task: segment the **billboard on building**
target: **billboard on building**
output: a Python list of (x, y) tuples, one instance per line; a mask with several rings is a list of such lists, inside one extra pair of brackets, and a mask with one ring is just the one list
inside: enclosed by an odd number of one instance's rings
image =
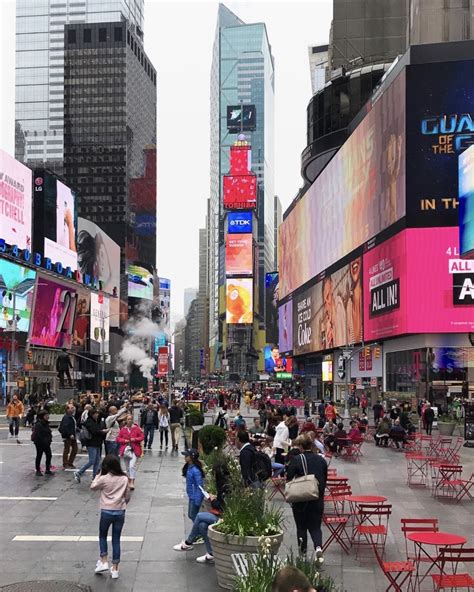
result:
[(163, 377), (167, 376), (168, 372), (169, 354), (168, 347), (159, 347), (158, 354), (158, 358), (157, 377)]
[(16, 245), (21, 249), (33, 249), (31, 240), (32, 234), (31, 222), (32, 206), (32, 171), (0, 148), (0, 237), (4, 239), (7, 244)]
[(264, 346), (264, 369), (265, 373), (271, 374), (283, 372), (292, 372), (292, 359), (282, 355), (278, 345), (273, 344)]
[(249, 324), (253, 322), (253, 278), (234, 278), (226, 280), (226, 322), (229, 324)]
[(279, 317), (278, 326), (279, 338), (278, 342), (282, 352), (286, 353), (292, 351), (293, 347), (293, 301), (289, 299), (284, 305), (279, 306), (278, 313), (278, 319)]
[(159, 304), (161, 311), (161, 326), (166, 336), (170, 334), (170, 312), (171, 290), (171, 280), (166, 278), (159, 278)]
[(30, 345), (70, 349), (72, 344), (76, 306), (77, 292), (75, 287), (39, 274), (36, 282), (34, 303), (29, 339)]
[(78, 234), (77, 243), (78, 267), (82, 274), (86, 274), (99, 279), (101, 290), (115, 297), (120, 297), (120, 247), (98, 226), (94, 223), (81, 217), (78, 220)]
[(4, 259), (0, 259), (0, 288), (1, 304), (0, 327), (3, 331), (15, 330), (19, 332), (28, 332), (30, 322), (36, 273), (34, 270), (21, 266)]
[(109, 353), (110, 329), (110, 303), (109, 298), (102, 293), (98, 293), (92, 292), (90, 300), (90, 328), (91, 352), (95, 354)]
[(253, 271), (253, 241), (252, 234), (238, 234), (236, 235), (228, 235), (226, 239), (226, 275), (252, 275)]
[(305, 194), (293, 207), (280, 226), (279, 242), (280, 298), (283, 298), (328, 268), (405, 215), (405, 75), (404, 70), (384, 92)]
[(255, 175), (243, 174), (245, 175), (226, 175), (223, 179), (223, 202), (224, 208), (231, 209), (248, 209), (256, 206), (257, 194), (257, 179)]
[(456, 226), (458, 222), (458, 160), (461, 153), (474, 143), (474, 60), (441, 62), (440, 63), (409, 65), (407, 69), (407, 106), (406, 117), (407, 149), (406, 153), (407, 171), (407, 218), (408, 226), (417, 227), (427, 227)]
[(227, 213), (227, 223), (228, 234), (243, 234), (252, 233), (253, 229), (253, 216), (252, 212), (242, 211), (244, 212), (237, 211)]
[(77, 291), (75, 316), (72, 346), (81, 350), (87, 350), (87, 340), (89, 336), (90, 312), (90, 307), (91, 293), (89, 290), (78, 288)]
[(362, 258), (358, 257), (349, 264), (330, 274), (326, 275), (324, 279), (295, 297), (293, 303), (293, 354), (297, 355), (305, 353), (321, 351), (358, 343), (362, 341), (363, 333), (362, 316), (363, 312), (362, 267)]
[(277, 343), (279, 338), (278, 329), (278, 288), (279, 276), (278, 272), (265, 273), (265, 317), (266, 337), (267, 343)]
[(153, 272), (151, 268), (147, 267), (139, 263), (134, 264), (129, 264), (127, 269), (128, 277), (128, 294), (129, 298), (138, 298), (148, 300), (153, 300), (154, 285), (153, 278)]
[(227, 130), (231, 133), (238, 133), (248, 131), (254, 131), (256, 128), (256, 110), (255, 105), (245, 104), (247, 105), (235, 105), (227, 106)]
[(460, 256), (467, 258), (474, 258), (474, 146), (471, 146), (460, 155), (459, 160), (459, 230)]

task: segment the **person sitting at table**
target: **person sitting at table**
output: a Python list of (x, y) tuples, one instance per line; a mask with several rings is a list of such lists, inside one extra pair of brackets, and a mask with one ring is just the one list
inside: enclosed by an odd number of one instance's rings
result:
[(275, 477), (279, 477), (283, 475), (285, 471), (285, 465), (282, 463), (278, 463), (274, 461), (273, 454), (273, 439), (268, 437), (267, 436), (264, 443), (261, 448), (261, 451), (269, 457), (271, 461), (272, 471), (273, 471), (272, 476)]
[(353, 421), (350, 422), (350, 428), (351, 428), (347, 436), (349, 438), (354, 441), (359, 442), (363, 439), (362, 435), (357, 422), (353, 420)]
[(326, 452), (326, 449), (324, 443), (324, 437), (322, 433), (309, 432), (309, 434), (313, 439), (315, 448), (319, 451), (318, 452), (324, 456)]
[(303, 424), (300, 431), (300, 435), (306, 432), (312, 432), (316, 433), (317, 431), (316, 425), (314, 423), (311, 418), (308, 418)]
[(298, 421), (296, 417), (292, 415), (288, 418), (287, 423), (287, 424), (289, 435), (289, 439), (293, 441), (294, 440), (298, 437), (299, 427)]
[(335, 424), (334, 420), (328, 420), (325, 424), (323, 428), (324, 443), (327, 448), (331, 450), (334, 440), (334, 433), (336, 432), (337, 428), (336, 424)]
[(254, 425), (248, 429), (249, 433), (253, 436), (256, 436), (262, 434), (263, 434), (264, 430), (263, 430), (261, 425), (261, 421), (259, 417), (255, 417), (253, 421), (254, 421)]
[(376, 446), (380, 446), (383, 444), (384, 448), (388, 446), (388, 442), (390, 430), (390, 423), (387, 417), (383, 417), (380, 421), (377, 427), (377, 430), (374, 436)]
[(389, 437), (396, 445), (397, 449), (400, 448), (400, 441), (404, 447), (407, 439), (406, 432), (401, 424), (400, 419), (397, 419), (391, 429), (389, 433)]
[(343, 423), (339, 423), (337, 426), (337, 429), (334, 434), (334, 440), (332, 446), (332, 451), (336, 453), (336, 455), (339, 454), (346, 444), (345, 440), (346, 440), (348, 436), (346, 431), (344, 429)]

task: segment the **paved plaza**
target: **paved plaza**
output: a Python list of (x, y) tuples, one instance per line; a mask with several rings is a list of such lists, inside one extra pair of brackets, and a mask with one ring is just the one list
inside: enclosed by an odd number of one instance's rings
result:
[[(54, 477), (36, 477), (34, 470), (34, 447), (30, 440), (30, 430), (23, 428), (21, 432), (22, 444), (9, 439), (4, 417), (0, 417), (0, 585), (37, 580), (61, 580), (88, 585), (95, 592), (112, 589), (118, 592), (176, 591), (203, 592), (218, 590), (213, 566), (196, 564), (195, 558), (204, 552), (202, 545), (187, 553), (178, 553), (172, 550), (173, 545), (181, 540), (191, 525), (185, 514), (187, 502), (181, 477), (182, 455), (168, 451), (160, 452), (156, 440), (152, 452), (146, 454), (139, 466), (136, 489), (128, 508), (123, 536), (120, 580), (113, 581), (107, 576), (98, 576), (93, 573), (98, 554), (98, 495), (89, 490), (87, 475), (79, 485), (74, 482), (72, 473), (58, 469)], [(406, 463), (404, 454), (393, 449), (376, 448), (373, 444), (364, 444), (362, 461), (356, 464), (337, 459), (332, 462), (339, 474), (348, 476), (355, 494), (384, 494), (393, 505), (387, 548), (387, 559), (402, 559), (405, 547), (400, 530), (400, 517), (438, 517), (441, 530), (465, 535), (471, 543), (474, 539), (473, 502), (454, 505), (432, 499), (429, 489), (409, 488), (406, 484)], [(346, 591), (362, 590), (366, 592), (386, 590), (387, 584), (373, 559), (356, 560), (354, 554), (344, 555), (338, 546), (332, 546), (326, 553), (325, 568)], [(281, 555), (296, 543), (294, 524), (288, 507), (281, 499), (275, 498), (285, 509), (287, 516), (286, 532)], [(474, 472), (474, 450), (462, 448), (462, 460), (467, 476)], [(53, 465), (61, 467), (62, 442), (55, 429)], [(87, 458), (81, 455), (75, 463), (79, 466)]]

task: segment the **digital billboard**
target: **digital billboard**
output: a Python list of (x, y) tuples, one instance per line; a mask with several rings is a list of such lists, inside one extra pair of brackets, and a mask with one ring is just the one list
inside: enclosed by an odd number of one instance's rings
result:
[(417, 227), (457, 226), (458, 222), (458, 159), (461, 153), (474, 143), (474, 60), (441, 62), (407, 66), (407, 149), (406, 153), (407, 171), (407, 218), (408, 226)]
[(157, 376), (162, 377), (167, 376), (168, 372), (168, 368), (169, 356), (168, 347), (159, 347), (158, 354)]
[(229, 212), (227, 216), (227, 222), (228, 234), (245, 234), (253, 232), (253, 223), (252, 212)]
[(282, 372), (292, 372), (292, 359), (281, 355), (278, 345), (266, 345), (264, 348), (264, 371), (269, 374), (277, 373)]
[(257, 192), (257, 179), (255, 175), (245, 174), (247, 175), (226, 175), (223, 179), (223, 202), (224, 208), (231, 209), (248, 209), (256, 206)]
[(109, 298), (102, 293), (91, 292), (90, 305), (90, 327), (91, 353), (96, 354), (108, 353), (109, 349), (110, 331), (110, 303)]
[(362, 316), (363, 312), (362, 269), (362, 258), (360, 257), (331, 274), (326, 276), (319, 282), (295, 297), (293, 301), (293, 351), (294, 355), (331, 349), (362, 342), (363, 330)]
[(170, 307), (171, 285), (171, 280), (166, 278), (159, 278), (159, 303), (161, 311), (161, 316), (162, 318), (161, 325), (165, 333), (169, 335), (170, 331)]
[(266, 337), (267, 343), (274, 343), (278, 342), (278, 292), (278, 288), (279, 276), (278, 272), (265, 273), (265, 317)]
[(16, 245), (21, 249), (32, 249), (31, 239), (32, 233), (31, 223), (32, 203), (32, 171), (0, 148), (0, 235), (8, 245)]
[(226, 241), (226, 275), (251, 275), (253, 271), (253, 241), (252, 234), (238, 234), (236, 235), (228, 235)]
[(21, 332), (27, 332), (29, 328), (33, 299), (33, 295), (36, 271), (21, 266), (4, 259), (0, 259), (0, 286), (1, 304), (0, 329), (6, 331), (11, 330), (15, 327), (14, 320), (16, 316), (16, 331)]
[(38, 274), (36, 283), (34, 305), (30, 330), (29, 341), (31, 345), (70, 349), (72, 344), (76, 306), (77, 293), (75, 287)]
[(459, 160), (459, 231), (460, 253), (462, 257), (469, 258), (474, 258), (474, 147), (473, 145), (460, 155)]
[(282, 352), (290, 352), (293, 348), (293, 301), (289, 300), (278, 308), (278, 327), (279, 337), (278, 342)]
[(90, 314), (90, 307), (91, 293), (89, 290), (85, 290), (78, 288), (76, 300), (76, 308), (74, 326), (72, 342), (72, 346), (81, 350), (87, 350), (87, 341), (89, 334)]
[(115, 297), (120, 297), (120, 247), (98, 226), (94, 223), (83, 218), (78, 218), (78, 233), (77, 244), (78, 266), (82, 274), (86, 274), (98, 278), (100, 282), (101, 290)]
[(226, 280), (226, 322), (229, 324), (249, 324), (253, 322), (253, 278), (235, 278)]
[(383, 92), (367, 114), (301, 199), (297, 201), (280, 226), (279, 242), (280, 298), (283, 298), (313, 278), (405, 215), (405, 75), (404, 70)]
[(333, 364), (332, 360), (326, 360), (322, 362), (322, 381), (325, 382), (332, 382), (333, 378)]
[(139, 298), (149, 300), (153, 300), (154, 284), (152, 271), (140, 264), (128, 264), (128, 294), (129, 298)]
[(457, 227), (407, 229), (364, 254), (364, 334), (366, 340), (406, 333), (461, 333), (474, 331), (474, 260), (460, 258), (458, 232)]
[(256, 112), (255, 105), (237, 105), (227, 106), (227, 130), (231, 133), (239, 133), (242, 131), (254, 131), (256, 128)]

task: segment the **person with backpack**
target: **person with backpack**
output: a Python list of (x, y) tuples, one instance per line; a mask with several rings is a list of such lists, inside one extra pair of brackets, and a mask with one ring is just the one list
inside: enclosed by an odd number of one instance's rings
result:
[(227, 407), (225, 404), (218, 412), (214, 424), (226, 430), (228, 429), (228, 418)]
[(65, 413), (62, 418), (58, 429), (62, 437), (64, 445), (63, 454), (63, 469), (71, 468), (75, 468), (74, 461), (78, 451), (78, 447), (76, 437), (76, 431), (77, 427), (74, 415), (76, 410), (74, 406), (69, 404), (66, 407)]
[(272, 466), (270, 457), (266, 454), (255, 448), (250, 442), (250, 437), (248, 432), (244, 431), (239, 431), (237, 435), (237, 443), (240, 450), (239, 457), (239, 461), (241, 469), (242, 478), (245, 486), (254, 487), (261, 487), (266, 480), (272, 476)]
[(163, 447), (163, 438), (165, 438), (165, 442), (166, 450), (168, 447), (168, 436), (170, 421), (170, 417), (168, 409), (164, 404), (160, 408), (158, 415), (158, 420), (160, 435), (160, 449), (164, 448)]
[(51, 464), (52, 454), (51, 450), (52, 432), (49, 423), (49, 413), (43, 410), (38, 413), (37, 421), (34, 425), (32, 430), (31, 439), (35, 446), (36, 450), (35, 468), (37, 476), (42, 476), (41, 465), (42, 456), (45, 455), (46, 463), (46, 467), (45, 474), (51, 476), (54, 474), (51, 470)]
[(104, 438), (108, 431), (107, 429), (103, 429), (99, 420), (99, 411), (92, 407), (88, 412), (87, 418), (81, 429), (81, 442), (84, 442), (87, 448), (88, 456), (88, 460), (86, 464), (81, 467), (78, 471), (74, 472), (74, 480), (80, 484), (82, 476), (88, 468), (92, 467), (93, 471), (93, 479), (97, 475), (100, 469), (101, 455), (101, 449)]

